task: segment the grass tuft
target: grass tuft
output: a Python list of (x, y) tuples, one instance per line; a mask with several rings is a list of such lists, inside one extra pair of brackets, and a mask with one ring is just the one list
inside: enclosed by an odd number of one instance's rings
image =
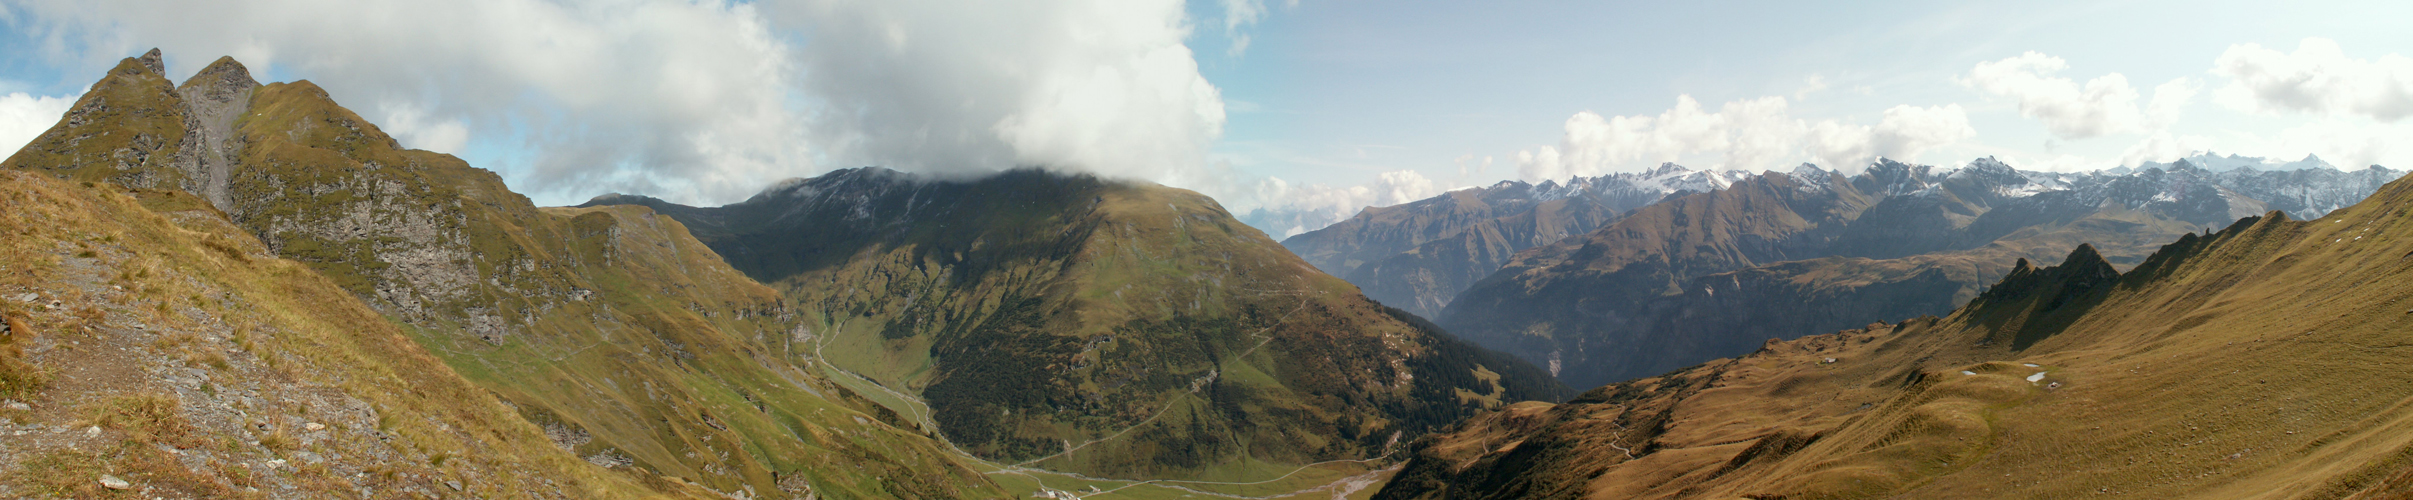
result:
[(191, 448), (204, 444), (193, 436), (193, 428), (181, 412), (179, 402), (171, 396), (156, 394), (135, 394), (109, 398), (88, 408), (87, 414), (93, 425), (126, 433), (129, 440), (142, 443), (166, 443), (182, 448)]
[(298, 442), (283, 427), (279, 427), (260, 438), (259, 442), (261, 446), (277, 456), (281, 456), (295, 449)]
[(26, 399), (46, 386), (50, 375), (23, 359), (22, 344), (37, 335), (26, 319), (19, 314), (8, 314), (4, 319), (9, 334), (0, 337), (0, 398), (11, 399)]

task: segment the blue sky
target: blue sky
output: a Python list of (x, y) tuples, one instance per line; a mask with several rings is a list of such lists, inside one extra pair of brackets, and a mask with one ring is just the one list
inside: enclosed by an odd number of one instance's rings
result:
[[(1606, 115), (1658, 114), (1683, 94), (1707, 104), (1769, 96), (1786, 96), (1796, 117), (1874, 123), (1889, 106), (1963, 105), (1977, 137), (1917, 157), (1929, 163), (1956, 163), (1984, 154), (2021, 156), (2036, 164), (2070, 154), (2110, 168), (2149, 131), (2062, 140), (2019, 112), (2017, 101), (1955, 83), (1977, 64), (2034, 52), (2064, 59), (2069, 67), (2058, 75), (2080, 81), (2118, 72), (2141, 92), (2174, 79), (2189, 78), (2206, 87), (2169, 131), (2218, 138), (2234, 133), (2273, 135), (2317, 117), (2242, 113), (2209, 102), (2220, 80), (2208, 72), (2225, 50), (2247, 42), (2292, 52), (2305, 37), (2334, 39), (2350, 56), (2367, 59), (2403, 52), (2409, 40), (2390, 22), (2413, 13), (2404, 3), (2314, 4), (2135, 2), (1949, 4), (1932, 2), (1865, 3), (1846, 8), (1800, 3), (1680, 2), (1519, 2), (1477, 6), (1458, 3), (1311, 1), (1276, 12), (1255, 31), (1249, 51), (1237, 57), (1201, 49), (1207, 77), (1222, 84), (1235, 110), (1217, 151), (1257, 172), (1331, 184), (1359, 183), (1377, 171), (1412, 168), (1438, 180), (1458, 175), (1455, 160), (1466, 155), (1504, 157), (1556, 141), (1567, 116), (1587, 110)], [(1491, 171), (1465, 179), (1472, 184), (1514, 176), (1514, 170), (1496, 163)], [(1825, 89), (1803, 93), (1815, 78)]]
[(732, 202), (777, 179), (872, 164), (949, 177), (1032, 164), (1164, 183), (1208, 192), (1235, 209), (1345, 216), (1363, 206), (1403, 202), (1461, 186), (1639, 170), (1667, 160), (1698, 168), (1781, 169), (1806, 161), (1850, 171), (1874, 156), (1950, 166), (1991, 154), (2022, 168), (2075, 170), (2163, 160), (2200, 149), (2293, 159), (2315, 152), (2335, 163), (2412, 164), (2413, 67), (2400, 22), (2413, 14), (2408, 2), (1863, 2), (1840, 6), (1784, 2), (1380, 2), (1353, 0), (759, 1), (620, 0), (608, 2), (243, 0), (197, 5), (188, 2), (0, 0), (0, 142), (30, 140), (116, 59), (161, 46), (177, 79), (219, 55), (235, 55), (268, 81), (310, 79), (411, 146), (453, 153), (496, 172), (543, 204), (569, 204), (606, 191), (637, 192), (702, 204)]

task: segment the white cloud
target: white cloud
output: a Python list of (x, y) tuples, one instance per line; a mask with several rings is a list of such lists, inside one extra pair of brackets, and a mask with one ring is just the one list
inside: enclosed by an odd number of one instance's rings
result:
[(2413, 165), (2413, 144), (2408, 144), (2407, 138), (2413, 138), (2413, 123), (2371, 123), (2356, 119), (2330, 118), (2281, 131), (2274, 147), (2265, 147), (2259, 156), (2287, 159), (2308, 152), (2319, 156), (2333, 165), (2349, 169), (2357, 169), (2370, 165), (2384, 165), (2401, 169)]
[(0, 157), (16, 152), (56, 124), (76, 100), (78, 96), (37, 96), (17, 91), (0, 97)]
[(1385, 206), (1424, 199), (1443, 192), (1435, 182), (1419, 173), (1411, 170), (1399, 170), (1379, 174), (1371, 189), (1374, 199), (1371, 206)]
[(1813, 74), (1805, 77), (1802, 86), (1793, 93), (1793, 99), (1797, 101), (1803, 100), (1810, 95), (1828, 90), (1830, 86), (1823, 75)]
[(1674, 107), (1658, 115), (1604, 117), (1589, 111), (1576, 113), (1564, 124), (1565, 134), (1559, 144), (1521, 152), (1517, 156), (1521, 177), (1532, 181), (1596, 175), (1710, 154), (1709, 163), (1697, 166), (1720, 169), (1769, 169), (1805, 161), (1841, 168), (1854, 168), (1879, 156), (1912, 160), (1925, 151), (1975, 136), (1963, 109), (1956, 104), (1932, 107), (1897, 106), (1886, 110), (1880, 122), (1874, 127), (1824, 120), (1813, 124), (1790, 116), (1785, 98), (1772, 96), (1724, 103), (1717, 112), (1706, 112), (1694, 98), (1680, 95)]
[(1964, 110), (1957, 103), (1936, 107), (1918, 107), (1899, 105), (1887, 109), (1879, 123), (1873, 127), (1843, 124), (1826, 120), (1809, 129), (1808, 151), (1815, 163), (1839, 167), (1860, 165), (1879, 157), (1901, 160), (1914, 160), (1927, 150), (1974, 137), (1976, 133), (1969, 123)]
[(1263, 20), (1268, 15), (1262, 0), (1221, 0), (1225, 11), (1225, 34), (1231, 41), (1226, 54), (1236, 56), (1245, 52), (1251, 42), (1251, 36), (1241, 30)]
[(1190, 33), (1180, 2), (1172, 0), (1105, 0), (961, 2), (890, 0), (629, 0), (598, 2), (539, 0), (367, 0), (344, 2), (241, 0), (226, 2), (31, 0), (14, 6), (21, 26), (43, 34), (50, 57), (80, 61), (91, 73), (154, 46), (163, 48), (174, 76), (188, 75), (219, 55), (233, 55), (259, 74), (310, 79), (417, 147), (458, 150), (479, 142), (526, 152), (527, 164), (489, 165), (540, 200), (573, 201), (606, 191), (649, 193), (688, 203), (733, 202), (778, 179), (852, 166), (877, 165), (936, 174), (974, 174), (1030, 164), (1176, 184), (1206, 182), (1205, 147), (1220, 134), (1224, 113), (1218, 90), (1203, 79), (1182, 40)]
[(430, 120), (424, 111), (408, 103), (400, 102), (388, 102), (378, 105), (385, 118), (378, 121), (380, 128), (392, 135), (405, 147), (458, 155), (469, 140), (469, 129), (461, 120)]
[(2126, 149), (2121, 156), (2120, 165), (2129, 166), (2139, 166), (2147, 162), (2170, 162), (2199, 152), (2213, 149), (2216, 145), (2210, 138), (2192, 135), (2177, 136), (2164, 131), (2154, 133)]
[(2021, 115), (2042, 121), (2051, 133), (2063, 139), (2077, 139), (2116, 134), (2143, 133), (2163, 128), (2172, 123), (2196, 92), (2196, 84), (2184, 78), (2158, 85), (2150, 101), (2141, 108), (2138, 104), (2140, 94), (2122, 74), (2112, 73), (2091, 79), (2082, 85), (2070, 79), (2053, 75), (2069, 68), (2063, 59), (2031, 51), (2016, 57), (1977, 64), (1970, 73), (1957, 79), (1960, 83), (1990, 94), (2012, 98), (2018, 101)]
[(1206, 148), (1219, 135), (1226, 116), (1219, 91), (1200, 75), (1192, 53), (1181, 41), (1189, 34), (1179, 1), (1090, 0), (1059, 2), (974, 2), (814, 0), (784, 3), (766, 10), (783, 25), (792, 25), (804, 34), (802, 89), (818, 102), (813, 136), (837, 160), (937, 173), (982, 173), (1016, 165), (1038, 165), (1189, 186), (1216, 183), (1205, 163)]
[(1352, 216), (1365, 208), (1387, 206), (1425, 199), (1448, 192), (1441, 184), (1411, 170), (1398, 170), (1381, 173), (1370, 183), (1357, 186), (1332, 186), (1320, 184), (1294, 184), (1278, 177), (1267, 177), (1252, 183), (1238, 201), (1265, 212), (1244, 216), (1244, 221), (1265, 230), (1277, 240), (1324, 227)]
[(2347, 57), (2337, 42), (2322, 38), (2305, 38), (2292, 53), (2283, 53), (2251, 43), (2230, 46), (2215, 62), (2211, 73), (2233, 79), (2218, 91), (2216, 100), (2238, 110), (2267, 113), (2302, 112), (2365, 116), (2390, 123), (2413, 115), (2413, 59), (2391, 53), (2374, 61)]
[(2348, 116), (2323, 118), (2269, 134), (2233, 132), (2218, 138), (2157, 133), (2128, 148), (2121, 157), (2121, 165), (2135, 166), (2147, 162), (2166, 162), (2207, 151), (2219, 151), (2283, 161), (2293, 161), (2309, 154), (2316, 155), (2339, 168), (2356, 169), (2375, 164), (2401, 169), (2413, 165), (2413, 146), (2405, 140), (2413, 137), (2413, 123), (2377, 123), (2366, 118)]

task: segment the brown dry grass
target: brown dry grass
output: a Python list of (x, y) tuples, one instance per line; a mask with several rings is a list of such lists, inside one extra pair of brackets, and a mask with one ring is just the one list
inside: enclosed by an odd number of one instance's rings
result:
[[(178, 223), (146, 209), (140, 201), (111, 184), (78, 185), (20, 172), (0, 171), (1, 230), (20, 237), (0, 239), (0, 288), (42, 290), (44, 299), (65, 301), (66, 310), (20, 317), (0, 346), (0, 384), (41, 406), (84, 400), (72, 418), (107, 429), (118, 444), (74, 450), (26, 451), (22, 469), (5, 483), (30, 487), (30, 494), (82, 498), (98, 495), (96, 474), (114, 474), (171, 496), (226, 497), (256, 479), (231, 463), (189, 470), (159, 447), (207, 448), (238, 456), (252, 452), (248, 444), (198, 432), (175, 397), (131, 387), (79, 387), (75, 394), (57, 394), (58, 387), (15, 383), (17, 374), (38, 374), (51, 367), (22, 363), (14, 347), (25, 340), (12, 332), (37, 331), (56, 340), (51, 359), (65, 353), (102, 362), (137, 362), (99, 358), (100, 329), (138, 323), (161, 335), (142, 346), (173, 361), (221, 370), (217, 377), (263, 377), (253, 381), (270, 388), (307, 384), (340, 392), (380, 409), (398, 453), (476, 454), (477, 461), (413, 472), (482, 471), (494, 479), (479, 485), (497, 494), (540, 488), (582, 497), (645, 497), (648, 492), (622, 476), (598, 469), (557, 448), (488, 393), (463, 379), (403, 335), (399, 328), (306, 266), (279, 259), (251, 258), (262, 245), (223, 219), (196, 217)], [(223, 323), (246, 354), (271, 367), (227, 372), (227, 355), (185, 332), (206, 330), (204, 322)], [(68, 281), (70, 261), (86, 251), (107, 268), (100, 294), (92, 297)], [(140, 305), (113, 312), (101, 307), (110, 285), (122, 287), (126, 303)], [(336, 482), (304, 480), (303, 484), (348, 491)], [(299, 440), (286, 434), (282, 451), (298, 446)]]
[(193, 427), (179, 409), (180, 404), (172, 395), (144, 393), (113, 396), (92, 405), (86, 409), (87, 418), (92, 425), (125, 433), (127, 440), (144, 443), (163, 443), (185, 448), (202, 446), (207, 443), (193, 435)]
[(4, 318), (0, 318), (8, 328), (8, 334), (0, 337), (0, 399), (23, 399), (43, 388), (49, 380), (49, 374), (24, 360), (23, 344), (38, 335), (22, 313), (12, 312), (4, 313)]

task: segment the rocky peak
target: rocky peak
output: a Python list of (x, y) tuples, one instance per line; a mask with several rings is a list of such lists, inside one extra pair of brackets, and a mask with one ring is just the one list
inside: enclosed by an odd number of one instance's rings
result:
[(2031, 183), (2029, 179), (2016, 169), (1990, 156), (1974, 160), (1968, 165), (1952, 172), (1946, 177), (1956, 180), (1976, 183), (1981, 189), (2007, 195), (2015, 195), (2015, 190)]
[(1646, 172), (1644, 176), (1652, 178), (1668, 177), (1666, 176), (1693, 172), (1689, 169), (1671, 162), (1663, 162), (1661, 165)]
[(136, 60), (144, 67), (155, 73), (165, 75), (161, 52), (159, 48), (153, 48)]
[(1971, 171), (1984, 172), (2005, 172), (2016, 173), (2016, 169), (1990, 155), (1990, 156), (1975, 159), (1971, 161), (1967, 168)]
[(203, 197), (222, 210), (233, 208), (227, 189), (239, 147), (235, 140), (234, 122), (249, 110), (251, 97), (260, 84), (250, 76), (244, 66), (230, 57), (223, 56), (178, 86), (176, 92), (186, 113), (187, 131), (172, 165), (185, 172), (184, 188)]
[(2024, 180), (2019, 171), (1991, 156), (1974, 159), (1966, 166), (1953, 172), (1954, 177), (1979, 178), (2003, 182), (2009, 182), (2015, 179)]
[(1912, 165), (1885, 158), (1879, 158), (1868, 166), (1862, 174), (1853, 178), (1853, 184), (1862, 192), (1880, 196), (1891, 196), (1911, 194), (1927, 189), (1929, 185), (1929, 167), (1922, 165)]
[(1834, 173), (1809, 163), (1803, 163), (1790, 171), (1789, 177), (1802, 184), (1802, 188), (1806, 190), (1824, 190), (1831, 189), (1834, 176)]
[(2187, 159), (2179, 159), (2168, 166), (2167, 171), (2172, 172), (2183, 172), (2201, 174), (2210, 172), (2209, 170)]
[(245, 66), (230, 57), (221, 57), (186, 81), (178, 87), (179, 94), (188, 101), (201, 100), (217, 103), (227, 103), (238, 97), (247, 98), (250, 90), (261, 85), (249, 73)]
[(81, 181), (104, 181), (128, 187), (149, 188), (178, 188), (184, 180), (179, 173), (160, 167), (175, 153), (178, 139), (185, 135), (188, 124), (171, 81), (158, 74), (156, 52), (144, 56), (122, 58), (104, 77), (93, 83), (59, 121), (9, 156), (4, 168), (36, 170)]
[(2037, 268), (2023, 258), (2016, 263), (2013, 270), (1994, 286), (1971, 303), (1970, 309), (1979, 310), (1989, 306), (1999, 307), (2025, 303), (2027, 298), (2049, 297), (2038, 310), (2047, 311), (2058, 308), (2083, 295), (2105, 287), (2117, 280), (2120, 273), (2090, 244), (2080, 244), (2057, 266)]
[(2281, 170), (2299, 170), (2316, 168), (2335, 169), (2333, 165), (2320, 158), (2316, 155), (2308, 153), (2304, 158), (2298, 161), (2286, 164), (2280, 167)]

